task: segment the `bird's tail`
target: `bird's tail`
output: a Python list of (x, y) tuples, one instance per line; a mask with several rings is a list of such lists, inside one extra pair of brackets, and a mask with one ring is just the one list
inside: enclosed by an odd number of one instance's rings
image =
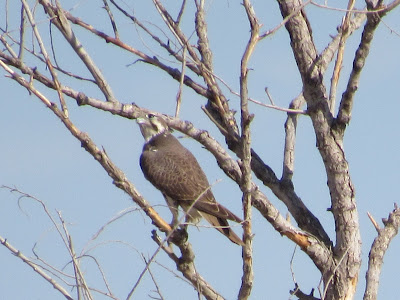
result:
[(222, 218), (211, 215), (203, 212), (202, 214), (205, 219), (219, 231), (234, 243), (243, 246), (244, 244), (241, 238), (231, 229), (227, 220)]

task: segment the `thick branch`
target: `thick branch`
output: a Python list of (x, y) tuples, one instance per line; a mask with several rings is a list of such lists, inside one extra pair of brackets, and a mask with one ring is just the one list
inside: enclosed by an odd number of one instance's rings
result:
[[(344, 154), (342, 137), (333, 135), (332, 127), (333, 119), (326, 96), (326, 89), (323, 83), (323, 74), (317, 63), (318, 57), (307, 19), (304, 13), (300, 13), (285, 23), (290, 36), (292, 49), (303, 81), (303, 92), (316, 135), (317, 145), (325, 166), (331, 198), (333, 215), (335, 220), (336, 244), (334, 251), (336, 258), (342, 258), (341, 263), (332, 269), (333, 265), (325, 266), (323, 273), (324, 282), (328, 285), (327, 290), (328, 299), (340, 299), (354, 294), (361, 262), (361, 244), (358, 215), (356, 206), (354, 188), (350, 178), (348, 164)], [(283, 17), (288, 16), (301, 5), (301, 1), (294, 0), (292, 1), (279, 1), (280, 6)], [(332, 276), (334, 271), (337, 276)]]

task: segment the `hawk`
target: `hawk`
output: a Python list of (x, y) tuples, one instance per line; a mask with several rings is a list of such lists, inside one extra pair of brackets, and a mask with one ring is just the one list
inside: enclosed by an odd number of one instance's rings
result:
[(142, 153), (140, 157), (140, 165), (146, 179), (152, 183), (163, 195), (173, 215), (172, 225), (175, 226), (178, 222), (178, 206), (182, 207), (186, 214), (186, 222), (198, 223), (203, 216), (209, 223), (233, 242), (239, 245), (243, 245), (243, 241), (239, 238), (229, 226), (228, 220), (234, 221), (238, 223), (242, 223), (242, 220), (222, 205), (216, 202), (208, 181), (206, 176), (193, 154), (180, 143), (177, 138), (172, 135), (170, 129), (163, 119), (152, 114), (148, 114), (143, 117), (137, 118), (137, 122), (145, 141)]

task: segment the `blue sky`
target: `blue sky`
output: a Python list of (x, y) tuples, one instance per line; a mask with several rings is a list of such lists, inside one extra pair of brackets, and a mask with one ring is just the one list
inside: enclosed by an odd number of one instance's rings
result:
[[(0, 184), (15, 187), (44, 201), (56, 219), (58, 210), (67, 222), (77, 252), (94, 247), (89, 253), (97, 258), (103, 267), (115, 296), (124, 299), (145, 266), (142, 256), (149, 258), (157, 248), (151, 237), (152, 223), (139, 211), (134, 211), (107, 227), (95, 241), (90, 240), (98, 230), (119, 212), (134, 205), (128, 196), (116, 188), (106, 173), (67, 131), (59, 120), (38, 100), (1, 73), (0, 88), (2, 92), (0, 116)], [(368, 252), (376, 232), (367, 216), (367, 210), (378, 220), (387, 216), (399, 198), (395, 189), (398, 183), (399, 155), (399, 109), (398, 82), (400, 66), (400, 12), (396, 9), (383, 20), (394, 32), (382, 24), (377, 31), (356, 95), (352, 120), (346, 132), (345, 148), (358, 203), (363, 244), (363, 266), (359, 277), (358, 299), (362, 296)], [(131, 65), (137, 58), (86, 34), (81, 28), (74, 28), (78, 37), (104, 74), (119, 101), (138, 105), (173, 115), (178, 83), (162, 72), (140, 62)], [(171, 216), (160, 193), (143, 178), (138, 162), (144, 141), (135, 122), (87, 107), (78, 107), (73, 100), (67, 99), (71, 120), (100, 146), (104, 147), (111, 158), (167, 221)], [(69, 256), (55, 230), (38, 203), (26, 198), (18, 200), (19, 195), (0, 188), (0, 235), (31, 258), (33, 245), (41, 257), (56, 267), (70, 271)], [(259, 44), (250, 62), (249, 93), (252, 98), (268, 102), (264, 89), (267, 85), (277, 105), (284, 107), (301, 92), (301, 83), (285, 29), (281, 29)], [(254, 210), (254, 256), (255, 278), (252, 299), (265, 299), (266, 292), (273, 299), (287, 299), (293, 286), (290, 264), (295, 245), (274, 231), (267, 221)], [(215, 72), (238, 92), (240, 58), (248, 39), (249, 30), (243, 7), (234, 1), (211, 1), (208, 10), (209, 39), (214, 54)], [(215, 230), (202, 223), (199, 230), (194, 227), (188, 231), (196, 254), (196, 264), (200, 273), (227, 299), (235, 299), (240, 286), (241, 270), (241, 248), (230, 243)], [(297, 193), (319, 219), (333, 239), (333, 218), (326, 210), (330, 205), (323, 164), (318, 152), (309, 118), (301, 115), (298, 125), (294, 182)], [(0, 247), (0, 287), (3, 299), (63, 299), (56, 291), (4, 247)], [(252, 136), (253, 148), (281, 176), (285, 113), (250, 104), (250, 111), (255, 114)], [(224, 176), (212, 155), (191, 139), (182, 139), (182, 143), (195, 154), (208, 177), (217, 200), (236, 213), (241, 214), (241, 193), (237, 186)], [(192, 287), (172, 274), (177, 268), (160, 252), (151, 268), (165, 299), (187, 299), (196, 297)], [(312, 6), (307, 8), (318, 50), (322, 50), (335, 32), (344, 13)], [(221, 136), (199, 108), (206, 102), (189, 89), (184, 89), (181, 118), (193, 122), (196, 127), (207, 130), (223, 144)], [(100, 1), (60, 1), (64, 7), (105, 32), (112, 33)], [(382, 272), (379, 299), (393, 299), (400, 244), (398, 236), (388, 250)], [(318, 286), (320, 275), (307, 256), (297, 249), (292, 267), (297, 281), (305, 293)], [(55, 34), (55, 42), (59, 63), (65, 68), (89, 76), (70, 48)], [(119, 28), (132, 46), (146, 52), (155, 45), (126, 19), (122, 19)], [(281, 20), (277, 4), (254, 1), (255, 10), (265, 30), (275, 27)], [(138, 17), (152, 28), (163, 23), (150, 3), (131, 2), (130, 6)], [(347, 80), (354, 52), (359, 43), (361, 31), (357, 31), (349, 40), (337, 96), (339, 100)], [(82, 267), (90, 283), (102, 288), (101, 277), (90, 257), (82, 260)], [(133, 299), (149, 299), (155, 288), (151, 278), (147, 273)], [(13, 1), (9, 6), (9, 27), (16, 29), (19, 23), (19, 2)], [(88, 84), (70, 80), (68, 84), (92, 96), (101, 98), (100, 92)], [(48, 25), (42, 9), (38, 8), (39, 29), (48, 44)], [(285, 216), (287, 210), (266, 187), (260, 187)], [(190, 8), (183, 24), (186, 34), (190, 35)], [(52, 101), (57, 102), (56, 94), (36, 84)], [(227, 93), (233, 108), (238, 107), (238, 98)], [(0, 15), (0, 25), (4, 28), (4, 10)], [(327, 3), (345, 7), (345, 2)], [(160, 49), (156, 53), (168, 58)], [(328, 69), (326, 83), (331, 79)], [(29, 59), (30, 66), (37, 63)], [(174, 5), (169, 0), (165, 6)], [(96, 299), (106, 299), (95, 294)]]

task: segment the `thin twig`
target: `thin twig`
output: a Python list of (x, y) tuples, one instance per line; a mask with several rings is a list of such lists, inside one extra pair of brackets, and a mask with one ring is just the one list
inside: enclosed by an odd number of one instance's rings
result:
[(381, 229), (379, 225), (373, 217), (368, 211), (367, 214), (374, 227), (378, 233), (378, 235)]
[[(148, 271), (155, 286), (157, 294), (158, 294), (161, 300), (164, 300), (164, 297), (162, 295), (159, 285), (158, 285), (156, 280), (152, 272), (151, 273), (151, 269), (149, 267)], [(142, 257), (146, 264), (148, 263), (143, 253), (142, 256)]]
[(374, 9), (370, 10), (365, 10), (351, 9), (351, 10), (343, 8), (334, 7), (326, 5), (323, 5), (311, 0), (310, 3), (315, 6), (321, 8), (336, 11), (353, 13), (362, 14), (363, 14), (386, 13), (392, 10), (400, 4), (400, 0), (395, 0), (389, 4), (386, 5), (382, 7), (378, 7)]
[(179, 87), (178, 92), (176, 98), (176, 104), (175, 117), (178, 117), (179, 115), (182, 98), (183, 88), (185, 74), (186, 66), (186, 46), (183, 46), (182, 64), (181, 71), (181, 78), (179, 82)]
[(290, 268), (292, 279), (295, 285), (297, 286), (297, 281), (295, 277), (295, 273), (293, 269), (293, 265), (294, 259), (296, 253), (297, 247), (297, 245), (295, 245), (290, 261)]
[(0, 236), (0, 244), (1, 244), (7, 248), (12, 253), (26, 264), (31, 267), (34, 271), (42, 277), (48, 282), (57, 290), (67, 299), (70, 300), (74, 300), (68, 292), (60, 285), (50, 277), (47, 273), (42, 270), (40, 266), (39, 266), (33, 262), (28, 258), (19, 250), (14, 247), (4, 238)]
[(184, 11), (186, 4), (186, 0), (183, 0), (181, 6), (181, 7), (178, 14), (176, 21), (175, 21), (177, 25), (179, 25), (181, 21)]
[[(324, 289), (322, 293), (321, 293), (320, 289), (319, 289), (321, 296), (321, 298), (322, 300), (325, 299), (326, 294), (330, 283), (332, 281), (335, 274), (337, 270), (343, 261), (347, 254), (350, 248), (347, 248), (340, 258), (331, 274), (330, 275), (328, 279), (325, 283), (324, 285)], [(321, 279), (321, 284), (322, 282), (322, 277)]]
[(113, 103), (117, 101), (110, 86), (108, 84), (105, 78), (100, 70), (91, 58), (75, 35), (66, 16), (67, 12), (62, 9), (58, 1), (56, 1), (57, 6), (55, 7), (50, 4), (48, 0), (40, 0), (39, 2), (44, 8), (46, 13), (52, 18), (52, 21), (63, 35), (66, 40), (71, 46), (81, 60), (85, 65), (96, 81), (99, 88), (101, 90), (107, 101), (113, 102)]
[(272, 106), (275, 106), (275, 104), (271, 95), (269, 92), (269, 91), (268, 87), (265, 87), (265, 91), (270, 101)]
[[(252, 98), (248, 98), (248, 101), (252, 102), (256, 104), (264, 107), (269, 108), (288, 113), (301, 114), (307, 114), (306, 110), (293, 109), (289, 109), (281, 107), (274, 105), (266, 104), (258, 100)], [(230, 93), (240, 98), (240, 93), (236, 92), (231, 86), (220, 77), (218, 75), (214, 74), (215, 78), (216, 78), (228, 89)], [(271, 97), (270, 100), (272, 99)]]
[(85, 279), (82, 272), (80, 268), (79, 261), (75, 253), (75, 250), (73, 245), (72, 238), (68, 231), (66, 224), (62, 216), (60, 211), (57, 211), (59, 219), (61, 222), (64, 233), (65, 236), (68, 241), (68, 250), (72, 260), (74, 272), (75, 272), (75, 277), (78, 296), (78, 299), (81, 299), (80, 294), (83, 290), (85, 297), (91, 300), (93, 299)]
[(82, 255), (87, 252), (89, 252), (88, 248), (90, 243), (96, 240), (99, 236), (106, 228), (107, 227), (114, 222), (131, 213), (138, 210), (138, 208), (136, 207), (129, 207), (125, 209), (124, 209), (111, 218), (107, 223), (100, 227), (97, 231), (90, 239), (86, 244), (86, 245), (82, 247), (82, 251), (81, 251), (80, 255)]
[[(102, 268), (101, 265), (97, 259), (97, 258), (91, 255), (86, 254), (77, 258), (80, 260), (83, 258), (89, 258), (93, 260), (97, 267), (101, 275), (103, 283), (104, 283), (108, 292), (109, 293), (105, 293), (100, 291), (96, 289), (96, 290), (94, 291), (99, 292), (111, 298), (116, 299), (117, 299), (113, 294), (110, 287), (107, 279), (105, 273)], [(87, 287), (91, 290), (95, 290), (93, 288), (89, 287)]]
[[(61, 106), (61, 108), (65, 118), (68, 118), (68, 109), (65, 101), (64, 96), (61, 90), (61, 85), (58, 79), (58, 76), (54, 69), (49, 56), (43, 42), (36, 25), (34, 18), (26, 1), (27, 0), (22, 0), (22, 1), (26, 15), (27, 14), (28, 18), (33, 30), (36, 39), (39, 45), (42, 54), (43, 54), (46, 64), (48, 67), (52, 77), (55, 87), (56, 91), (57, 91)], [(58, 4), (58, 1), (55, 2)]]
[(21, 17), (20, 26), (20, 31), (19, 44), (19, 48), (18, 59), (22, 60), (23, 56), (24, 45), (25, 27), (25, 10), (23, 6), (21, 6), (21, 14), (20, 19)]
[(297, 14), (307, 5), (313, 2), (310, 0), (308, 0), (306, 1), (294, 11), (289, 15), (283, 19), (281, 23), (276, 26), (276, 27), (265, 32), (261, 34), (260, 33), (259, 40), (260, 40), (272, 34), (273, 34), (282, 27), (292, 18)]
[(116, 23), (114, 19), (114, 17), (108, 4), (107, 0), (103, 0), (104, 5), (104, 9), (107, 11), (110, 21), (111, 22), (114, 33), (116, 39), (120, 39), (119, 34)]
[(342, 24), (340, 30), (340, 38), (336, 61), (335, 64), (333, 74), (331, 80), (331, 84), (329, 96), (329, 104), (331, 113), (334, 114), (336, 99), (336, 95), (337, 85), (339, 80), (340, 74), (342, 67), (344, 54), (344, 50), (346, 41), (349, 36), (349, 31), (351, 19), (351, 11), (355, 4), (355, 0), (349, 0), (348, 7), (347, 6), (348, 11), (343, 19)]

